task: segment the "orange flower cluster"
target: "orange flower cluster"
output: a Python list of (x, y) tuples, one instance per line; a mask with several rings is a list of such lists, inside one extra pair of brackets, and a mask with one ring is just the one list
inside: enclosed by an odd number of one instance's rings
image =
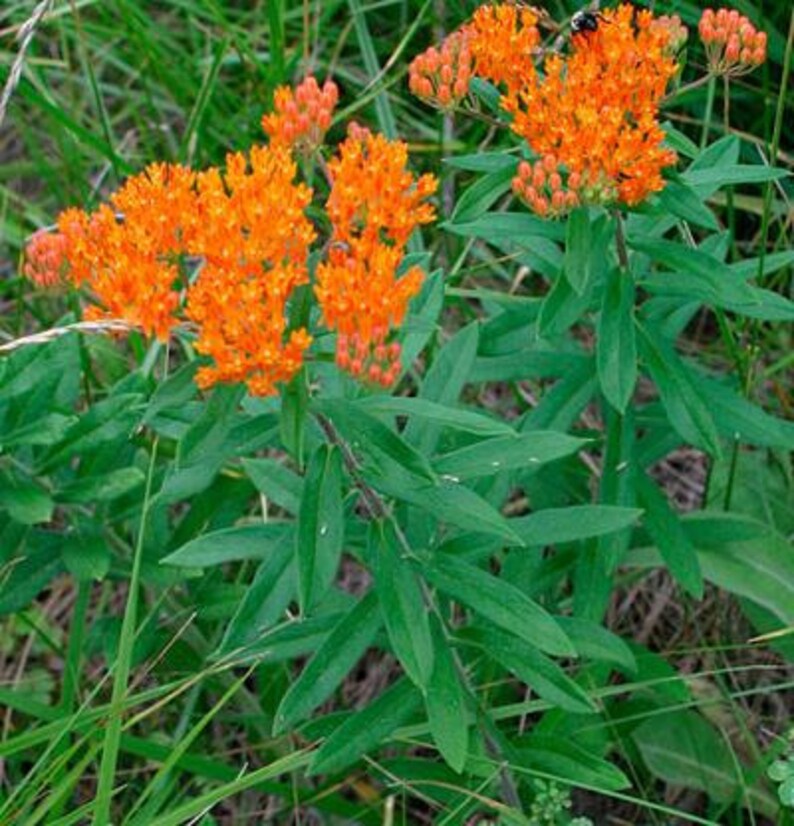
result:
[(129, 179), (111, 198), (110, 204), (103, 204), (93, 215), (76, 209), (65, 210), (58, 219), (58, 229), (65, 242), (65, 257), (69, 265), (69, 278), (74, 284), (87, 286), (101, 306), (89, 308), (87, 318), (122, 318), (165, 341), (178, 319), (176, 315), (180, 302), (180, 292), (185, 282), (180, 260), (186, 246), (184, 219), (194, 213), (194, 173), (180, 165), (152, 164), (143, 173)]
[(702, 14), (698, 29), (706, 50), (710, 74), (736, 76), (750, 72), (766, 60), (767, 38), (766, 33), (757, 31), (746, 16), (740, 15), (738, 11), (722, 8), (716, 11), (708, 7)]
[(519, 164), (517, 176), (513, 180), (513, 192), (525, 202), (535, 212), (542, 217), (561, 217), (580, 205), (579, 191), (581, 186), (581, 175), (576, 172), (568, 173), (559, 163), (553, 155), (547, 155), (533, 164), (523, 161)]
[(323, 143), (325, 135), (330, 126), (334, 110), (338, 101), (338, 89), (335, 83), (328, 78), (321, 89), (314, 77), (308, 76), (294, 90), (287, 86), (280, 87), (276, 90), (274, 100), (274, 112), (264, 115), (262, 121), (262, 126), (272, 144), (281, 143), (292, 149), (299, 154), (309, 155), (318, 149)]
[(533, 9), (515, 4), (483, 5), (476, 10), (471, 20), (464, 28), (470, 37), (471, 51), (475, 60), (475, 75), (506, 86), (508, 98), (534, 82), (537, 74), (535, 64), (538, 57), (541, 38), (537, 25), (539, 19)]
[[(297, 169), (285, 146), (252, 148), (249, 161), (241, 152), (228, 156), (225, 176), (216, 167), (197, 174), (179, 165), (155, 164), (131, 179), (92, 215), (78, 209), (65, 210), (58, 219), (58, 231), (45, 241), (35, 236), (28, 251), (31, 275), (57, 266), (75, 286), (86, 286), (98, 304), (87, 309), (86, 318), (120, 318), (163, 340), (184, 317), (198, 325), (197, 351), (212, 357), (214, 364), (198, 371), (197, 383), (206, 388), (219, 381), (245, 381), (253, 394), (266, 395), (275, 392), (275, 382), (288, 381), (300, 367), (303, 354), (311, 339), (304, 329), (287, 332), (286, 304), (295, 286), (308, 282), (307, 256), (315, 231), (303, 212), (313, 196), (309, 187), (293, 184)], [(203, 262), (196, 280), (190, 285), (186, 262), (199, 257)]]
[[(321, 90), (311, 77), (293, 92), (278, 90), (276, 114), (263, 119), (271, 144), (227, 156), (224, 172), (214, 166), (198, 173), (179, 165), (155, 164), (131, 178), (94, 213), (69, 208), (59, 216), (55, 233), (36, 233), (26, 251), (25, 276), (43, 286), (63, 280), (87, 289), (95, 304), (86, 311), (86, 317), (119, 319), (165, 341), (175, 326), (187, 321), (197, 329), (195, 349), (212, 360), (197, 372), (197, 383), (206, 389), (218, 382), (245, 382), (253, 395), (270, 395), (297, 373), (312, 339), (306, 328), (289, 326), (289, 303), (296, 289), (309, 283), (308, 257), (317, 232), (305, 214), (314, 194), (308, 186), (295, 182), (298, 168), (291, 152), (319, 145), (337, 100), (336, 87), (328, 81)], [(422, 271), (414, 266), (398, 277), (407, 241), (415, 228), (434, 219), (434, 209), (425, 201), (437, 188), (434, 176), (415, 177), (407, 170), (407, 145), (388, 140), (354, 124), (328, 169), (332, 185), (326, 210), (334, 228), (327, 259), (318, 266), (316, 292), (326, 323), (338, 333), (339, 365), (356, 375), (389, 387), (400, 372), (400, 345), (388, 340), (391, 328), (401, 322), (409, 300), (421, 286)]]
[(32, 236), (25, 250), (25, 262), (23, 268), (23, 274), (39, 288), (48, 288), (57, 286), (63, 282), (68, 266), (66, 259), (66, 240), (62, 234), (40, 230)]
[(672, 47), (673, 28), (655, 23), (651, 14), (624, 3), (615, 10), (605, 11), (596, 31), (581, 32), (572, 38), (573, 52), (568, 58), (554, 55), (546, 59), (543, 79), (530, 78), (515, 96), (504, 99), (504, 108), (514, 116), (512, 127), (539, 156), (551, 155), (570, 172), (581, 176), (581, 199), (599, 203), (621, 202), (633, 206), (664, 186), (661, 170), (675, 161), (675, 152), (663, 146), (664, 133), (657, 119), (658, 108), (669, 82), (678, 70)]
[(439, 48), (432, 47), (414, 59), (409, 68), (409, 83), (412, 93), (429, 103), (445, 110), (451, 109), (458, 105), (468, 94), (473, 71), (473, 58), (469, 44), (470, 39), (467, 31), (463, 30), (452, 33), (446, 38)]
[(197, 375), (199, 386), (208, 387), (215, 383), (244, 381), (255, 396), (276, 393), (276, 383), (289, 381), (301, 366), (304, 352), (312, 340), (305, 328), (287, 331), (287, 302), (297, 286), (308, 282), (307, 256), (316, 233), (303, 212), (311, 201), (312, 191), (306, 186), (293, 183), (297, 169), (285, 146), (251, 148), (250, 163), (243, 153), (228, 155), (224, 177), (214, 168), (198, 175), (195, 216), (190, 253), (203, 256), (205, 263), (195, 283), (188, 290), (186, 316), (200, 327), (196, 350), (213, 358), (213, 365), (201, 369)]
[[(541, 160), (551, 156), (562, 181), (569, 175), (581, 185), (550, 190), (551, 177), (540, 187), (531, 183), (535, 168), (528, 177), (518, 175), (513, 190), (540, 214), (559, 215), (570, 209), (575, 197), (582, 203), (635, 205), (663, 187), (662, 169), (676, 161), (675, 153), (663, 145), (664, 135), (658, 120), (658, 110), (669, 84), (679, 70), (676, 55), (688, 35), (678, 15), (657, 17), (626, 3), (597, 15), (591, 25), (572, 34), (567, 53), (550, 53), (538, 68), (544, 54), (539, 27), (541, 12), (517, 2), (481, 5), (461, 31), (466, 33), (476, 74), (502, 87), (501, 107), (511, 116), (511, 127)], [(412, 86), (422, 96), (428, 96), (417, 80)]]
[(434, 209), (425, 200), (437, 187), (437, 180), (430, 174), (415, 178), (407, 168), (407, 145), (399, 141), (391, 141), (351, 123), (348, 136), (328, 166), (332, 186), (326, 207), (333, 226), (333, 235), (327, 260), (317, 266), (315, 291), (325, 324), (340, 334), (337, 341), (337, 364), (355, 375), (362, 375), (385, 386), (391, 385), (399, 373), (399, 349), (387, 343), (389, 330), (401, 323), (409, 301), (419, 290), (422, 280), (422, 269), (413, 266), (399, 278), (397, 274), (403, 259), (405, 245), (414, 229), (434, 219)]

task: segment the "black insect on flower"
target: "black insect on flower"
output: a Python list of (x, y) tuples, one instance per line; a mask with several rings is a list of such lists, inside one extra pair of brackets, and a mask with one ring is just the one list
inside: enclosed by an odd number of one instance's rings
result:
[(573, 16), (571, 20), (571, 30), (573, 34), (581, 34), (594, 32), (598, 30), (600, 21), (606, 20), (603, 15), (598, 12), (588, 11), (578, 11)]

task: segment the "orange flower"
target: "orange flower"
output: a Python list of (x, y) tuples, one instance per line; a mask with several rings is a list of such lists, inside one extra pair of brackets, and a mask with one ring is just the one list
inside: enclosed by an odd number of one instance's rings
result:
[(767, 37), (764, 32), (758, 32), (746, 16), (740, 15), (738, 11), (721, 8), (715, 12), (708, 7), (702, 14), (699, 24), (699, 33), (706, 50), (710, 74), (736, 76), (750, 72), (766, 60)]
[(104, 204), (92, 215), (73, 209), (67, 210), (58, 218), (58, 228), (65, 240), (65, 257), (68, 262), (68, 277), (77, 285), (86, 284), (100, 306), (89, 310), (87, 318), (121, 318), (164, 341), (177, 320), (181, 274), (179, 258), (184, 244), (182, 228), (184, 216), (195, 212), (194, 175), (189, 169), (177, 165), (153, 164), (142, 173), (129, 179), (111, 199), (112, 208)]
[(541, 37), (537, 27), (538, 17), (532, 9), (514, 4), (484, 5), (476, 10), (471, 21), (464, 29), (470, 35), (471, 51), (475, 60), (475, 74), (498, 84), (503, 84), (507, 90), (507, 96), (511, 97), (520, 89), (534, 83), (537, 74), (535, 64)]
[(340, 146), (338, 156), (328, 164), (332, 185), (326, 209), (334, 229), (327, 262), (318, 265), (315, 290), (325, 325), (338, 332), (337, 362), (341, 368), (389, 387), (399, 375), (399, 347), (386, 342), (391, 328), (401, 324), (408, 302), (420, 289), (423, 271), (414, 266), (399, 279), (397, 271), (403, 259), (405, 245), (416, 226), (433, 221), (434, 209), (425, 200), (437, 187), (437, 180), (429, 174), (416, 179), (406, 167), (408, 155), (406, 144), (376, 135), (352, 123), (348, 137)]
[(33, 283), (42, 288), (48, 288), (57, 286), (63, 282), (68, 268), (66, 258), (67, 240), (60, 232), (50, 232), (46, 230), (39, 230), (30, 239), (25, 250), (25, 263), (23, 267), (23, 274)]
[(252, 267), (247, 264), (224, 267), (208, 264), (190, 289), (187, 316), (199, 325), (199, 336), (195, 346), (198, 352), (213, 357), (213, 365), (200, 368), (195, 379), (200, 387), (207, 388), (218, 382), (245, 382), (253, 395), (270, 395), (276, 392), (276, 383), (289, 381), (301, 367), (304, 353), (312, 340), (304, 328), (288, 332), (285, 311), (286, 300), (297, 285), (307, 282), (306, 270), (298, 265), (280, 263), (268, 270), (261, 266)]
[(303, 353), (312, 340), (305, 329), (287, 331), (287, 303), (295, 287), (308, 282), (307, 257), (315, 233), (304, 212), (313, 194), (307, 186), (293, 183), (297, 169), (284, 146), (252, 148), (249, 163), (243, 154), (228, 155), (225, 178), (215, 168), (199, 174), (196, 219), (190, 229), (188, 251), (205, 259), (206, 264), (189, 290), (185, 315), (200, 326), (196, 350), (212, 357), (215, 365), (201, 369), (196, 378), (202, 388), (218, 382), (245, 381), (253, 395), (268, 395), (276, 392), (276, 382), (289, 381), (301, 366)]
[(650, 194), (663, 188), (662, 169), (676, 161), (675, 152), (663, 146), (664, 133), (657, 120), (658, 107), (669, 81), (677, 71), (672, 45), (675, 30), (668, 26), (655, 24), (651, 14), (624, 4), (614, 10), (605, 11), (597, 30), (573, 35), (573, 53), (567, 58), (555, 55), (546, 60), (544, 76), (520, 89), (514, 97), (503, 99), (503, 105), (514, 117), (512, 127), (539, 156), (551, 155), (570, 173), (577, 173), (582, 180), (578, 195), (583, 202), (637, 204)]
[(303, 155), (309, 155), (322, 145), (326, 133), (331, 124), (332, 116), (338, 100), (338, 88), (329, 78), (321, 89), (313, 76), (309, 76), (293, 90), (287, 86), (281, 86), (276, 90), (274, 100), (274, 112), (263, 116), (262, 125), (272, 144), (282, 144)]
[(350, 245), (338, 243), (331, 247), (327, 261), (318, 265), (315, 291), (326, 326), (339, 333), (337, 340), (337, 365), (351, 373), (387, 387), (393, 384), (400, 372), (400, 345), (396, 342), (387, 343), (389, 329), (401, 325), (409, 301), (420, 289), (424, 277), (420, 267), (412, 267), (398, 279), (397, 272), (403, 257), (402, 248), (381, 243), (370, 244), (363, 239), (356, 239)]
[(414, 59), (409, 67), (409, 84), (412, 92), (429, 103), (442, 109), (449, 110), (455, 107), (467, 96), (473, 71), (473, 59), (469, 43), (470, 37), (468, 31), (460, 30), (449, 35), (438, 48), (432, 47)]
[(327, 212), (332, 223), (334, 240), (349, 243), (358, 238), (364, 238), (371, 246), (384, 238), (398, 245), (405, 244), (415, 228), (434, 219), (434, 208), (424, 200), (437, 189), (437, 178), (428, 174), (417, 178), (407, 169), (408, 149), (404, 142), (389, 140), (351, 123), (347, 139), (339, 147), (339, 153), (328, 165), (332, 186), (327, 203)]

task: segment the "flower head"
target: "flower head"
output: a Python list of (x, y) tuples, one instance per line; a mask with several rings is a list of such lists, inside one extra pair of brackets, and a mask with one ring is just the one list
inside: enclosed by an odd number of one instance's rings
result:
[(495, 5), (489, 4), (478, 7), (465, 30), (469, 33), (472, 53), (475, 60), (475, 75), (505, 86), (509, 98), (521, 88), (534, 83), (537, 73), (535, 64), (538, 58), (538, 49), (541, 38), (537, 27), (538, 15), (530, 8), (512, 4)]
[(573, 52), (569, 57), (554, 55), (546, 59), (543, 76), (523, 86), (514, 96), (502, 102), (513, 117), (512, 127), (539, 157), (552, 156), (570, 172), (580, 176), (581, 187), (578, 191), (580, 199), (601, 203), (618, 202), (634, 205), (664, 186), (661, 170), (675, 161), (675, 152), (663, 146), (664, 133), (657, 119), (658, 107), (668, 84), (679, 68), (671, 51), (671, 33), (668, 27), (655, 25), (651, 14), (624, 4), (613, 10), (606, 10), (598, 30), (583, 32), (572, 37)]
[(46, 288), (54, 287), (63, 283), (68, 270), (68, 264), (66, 260), (67, 241), (63, 234), (40, 229), (30, 239), (25, 250), (25, 261), (22, 274), (39, 287)]
[(434, 219), (434, 208), (425, 201), (437, 188), (437, 179), (428, 173), (417, 178), (407, 169), (408, 149), (403, 141), (392, 141), (352, 123), (347, 139), (340, 145), (338, 156), (331, 160), (328, 166), (332, 187), (327, 203), (327, 212), (332, 223), (334, 240), (347, 243), (359, 238), (365, 239), (370, 246), (382, 240), (398, 245), (405, 244), (415, 228)]
[(330, 126), (334, 110), (338, 101), (338, 89), (335, 83), (328, 78), (321, 88), (313, 76), (308, 76), (293, 90), (287, 86), (281, 86), (276, 90), (274, 100), (274, 112), (264, 115), (262, 119), (262, 125), (272, 144), (282, 144), (303, 155), (310, 155), (322, 145), (326, 133)]
[(746, 16), (740, 15), (738, 11), (722, 8), (716, 11), (708, 7), (702, 14), (698, 28), (701, 39), (706, 49), (710, 74), (717, 75), (736, 76), (750, 72), (765, 61), (767, 48), (767, 33), (757, 31)]
[(183, 227), (185, 216), (193, 213), (195, 205), (194, 174), (185, 167), (168, 164), (152, 164), (142, 173), (132, 177), (111, 197), (111, 205), (104, 204), (93, 214), (74, 209), (67, 210), (58, 218), (58, 229), (64, 240), (64, 258), (68, 262), (67, 275), (74, 284), (87, 286), (97, 304), (86, 315), (95, 318), (120, 318), (164, 340), (178, 320), (176, 313), (180, 302), (181, 276), (179, 261), (185, 242)]
[(327, 261), (318, 265), (315, 291), (326, 326), (338, 332), (336, 358), (338, 366), (354, 375), (387, 387), (393, 384), (400, 372), (400, 347), (398, 342), (387, 342), (390, 329), (401, 324), (409, 301), (420, 289), (424, 274), (419, 267), (412, 267), (400, 277), (396, 274), (404, 256), (401, 248), (380, 243), (371, 244), (363, 239), (356, 239), (350, 244), (337, 243), (331, 247)]
[(473, 58), (469, 44), (470, 36), (466, 29), (451, 33), (443, 42), (439, 48), (432, 47), (416, 57), (412, 62), (409, 69), (409, 82), (412, 93), (441, 109), (452, 109), (461, 102), (468, 94), (473, 71)]
[(196, 379), (203, 388), (218, 382), (244, 381), (253, 395), (268, 395), (276, 392), (276, 382), (289, 381), (302, 364), (303, 353), (312, 340), (305, 329), (287, 330), (287, 303), (296, 287), (308, 282), (307, 256), (316, 233), (303, 212), (313, 197), (310, 188), (294, 183), (297, 168), (285, 147), (253, 147), (249, 158), (239, 152), (228, 156), (225, 177), (215, 169), (199, 174), (196, 219), (190, 233), (189, 253), (202, 256), (206, 262), (195, 283), (188, 289), (186, 316), (200, 327), (196, 350), (213, 358), (213, 365), (200, 370)]

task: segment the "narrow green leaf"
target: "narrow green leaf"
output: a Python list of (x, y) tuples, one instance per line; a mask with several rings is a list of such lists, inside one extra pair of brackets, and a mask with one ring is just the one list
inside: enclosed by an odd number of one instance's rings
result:
[(497, 172), (506, 169), (515, 170), (517, 163), (517, 155), (504, 152), (479, 152), (474, 154), (454, 155), (443, 159), (444, 165), (454, 168), (472, 172), (487, 173)]
[(58, 501), (70, 503), (90, 503), (109, 502), (124, 496), (142, 485), (145, 480), (145, 474), (138, 467), (125, 467), (98, 475), (76, 480), (66, 485), (56, 492), (55, 496)]
[(443, 479), (435, 487), (420, 487), (402, 491), (401, 498), (425, 510), (439, 520), (448, 523), (464, 530), (471, 530), (496, 535), (510, 543), (523, 544), (520, 537), (512, 528), (512, 520), (508, 520), (486, 500), (463, 485), (451, 480)]
[(603, 505), (583, 505), (540, 510), (527, 516), (511, 519), (510, 524), (523, 541), (526, 546), (544, 546), (560, 544), (617, 532), (629, 527), (637, 521), (642, 514), (641, 510), (626, 507)]
[(615, 268), (608, 275), (599, 318), (596, 351), (597, 371), (602, 392), (610, 404), (620, 412), (624, 412), (632, 397), (637, 378), (637, 354), (634, 319), (634, 286), (632, 276), (619, 268)]
[(160, 564), (173, 565), (183, 567), (206, 567), (246, 559), (262, 559), (267, 557), (277, 545), (293, 537), (294, 529), (291, 523), (270, 522), (266, 524), (252, 525), (226, 529), (205, 534), (185, 544), (162, 559)]
[(101, 536), (81, 536), (75, 535), (69, 537), (64, 543), (62, 549), (62, 557), (67, 570), (78, 580), (87, 581), (94, 580), (101, 581), (109, 571), (111, 562), (111, 553), (106, 541)]
[(466, 693), (454, 661), (451, 647), (452, 643), (445, 638), (438, 618), (434, 614), (431, 618), (432, 638), (435, 652), (434, 665), (427, 691), (424, 697), (431, 733), (439, 751), (450, 768), (459, 773), (463, 770), (468, 753), (470, 716), (467, 709)]
[(284, 612), (295, 597), (296, 585), (296, 577), (294, 559), (294, 547), (288, 534), (284, 533), (284, 540), (274, 546), (267, 558), (262, 561), (254, 577), (238, 607), (227, 626), (221, 643), (215, 655), (217, 657), (238, 648), (246, 646), (266, 631), (284, 616)]
[(645, 524), (647, 529), (658, 548), (673, 577), (696, 599), (702, 599), (704, 587), (703, 578), (695, 549), (689, 540), (679, 518), (670, 506), (665, 495), (649, 477), (642, 473), (637, 476), (637, 486), (640, 503), (645, 510)]
[[(469, 377), (476, 355), (479, 338), (479, 326), (475, 322), (461, 329), (438, 353), (426, 375), (418, 392), (419, 398), (448, 406), (454, 405)], [(407, 441), (416, 446), (419, 452), (425, 456), (431, 455), (440, 436), (440, 427), (433, 425), (429, 426), (413, 420), (408, 423), (404, 434)]]
[[(589, 214), (587, 208), (577, 208), (569, 215), (566, 228), (566, 237), (565, 256), (563, 272), (571, 287), (580, 295), (584, 294), (590, 277), (590, 257), (594, 252), (591, 245), (591, 231)], [(603, 251), (599, 250), (595, 254), (602, 255)]]
[(435, 463), (435, 468), (438, 473), (452, 476), (462, 480), (490, 475), (508, 470), (536, 468), (579, 451), (587, 444), (588, 440), (574, 438), (565, 434), (552, 431), (537, 430), (525, 432), (519, 435), (489, 439), (468, 447), (441, 456)]
[(550, 654), (564, 656), (576, 656), (576, 652), (568, 638), (550, 614), (515, 586), (449, 554), (437, 553), (422, 569), (427, 579), (443, 591), (489, 620)]
[(342, 487), (342, 468), (340, 451), (336, 446), (322, 445), (310, 459), (297, 521), (296, 544), (299, 601), (302, 614), (306, 614), (322, 598), (335, 577), (341, 555), (344, 537), (344, 521)]
[(641, 352), (649, 371), (657, 386), (666, 412), (671, 425), (685, 440), (715, 456), (721, 455), (718, 431), (708, 404), (690, 378), (681, 361), (672, 349), (651, 333), (649, 329), (640, 327), (640, 340)]
[(401, 678), (365, 708), (349, 716), (328, 738), (316, 753), (308, 769), (309, 775), (338, 773), (356, 762), (363, 755), (384, 743), (395, 730), (406, 723), (421, 705), (421, 696), (408, 680)]
[(716, 232), (719, 228), (719, 224), (711, 210), (703, 204), (702, 200), (691, 186), (682, 181), (669, 181), (658, 195), (662, 207), (670, 213), (683, 220)]
[(266, 458), (264, 459), (242, 459), (242, 465), (247, 475), (257, 489), (275, 504), (293, 514), (298, 513), (304, 485), (303, 479), (277, 459)]
[(300, 468), (303, 464), (305, 433), (305, 426), (308, 403), (308, 390), (305, 372), (305, 367), (292, 379), (282, 392), (282, 404), (280, 422), (280, 428), (282, 443)]
[(772, 793), (760, 786), (749, 786), (740, 766), (725, 740), (703, 716), (693, 711), (686, 710), (673, 712), (644, 721), (631, 731), (631, 736), (649, 770), (659, 778), (676, 786), (704, 791), (714, 800), (730, 803), (746, 800), (760, 813), (775, 819), (779, 810)]
[(609, 631), (597, 622), (580, 617), (572, 616), (559, 616), (555, 619), (570, 639), (580, 656), (594, 661), (612, 664), (627, 674), (636, 675), (637, 667), (636, 660), (629, 646), (617, 635)]
[(711, 169), (690, 169), (683, 173), (683, 177), (690, 186), (708, 186), (721, 187), (731, 185), (757, 183), (762, 183), (779, 180), (790, 175), (788, 170), (761, 165), (734, 164), (736, 165), (724, 165)]
[(419, 397), (397, 396), (371, 396), (357, 402), (358, 405), (377, 414), (402, 415), (419, 419), (460, 431), (489, 436), (502, 435), (506, 436), (516, 433), (509, 423), (471, 410), (445, 405)]
[(528, 739), (529, 746), (516, 746), (516, 753), (520, 764), (526, 766), (531, 770), (543, 772), (559, 778), (569, 780), (572, 784), (605, 790), (617, 791), (628, 788), (631, 784), (625, 774), (616, 767), (569, 739), (533, 734)]
[(274, 735), (278, 735), (307, 716), (331, 695), (371, 644), (381, 625), (381, 619), (374, 593), (369, 593), (360, 600), (353, 609), (342, 618), (308, 663), (297, 680), (291, 685), (281, 702), (275, 716)]
[(523, 682), (532, 687), (542, 698), (567, 711), (579, 714), (587, 714), (596, 710), (596, 706), (583, 689), (567, 675), (559, 665), (539, 652), (535, 646), (511, 633), (506, 633), (493, 629), (487, 629), (481, 636), (482, 645), (488, 656), (495, 660), (514, 674)]
[(538, 319), (538, 331), (541, 338), (553, 339), (564, 334), (571, 326), (579, 321), (592, 304), (592, 284), (581, 293), (574, 291), (567, 278), (558, 275), (551, 289), (544, 298)]
[(463, 223), (474, 220), (485, 213), (500, 197), (510, 190), (511, 184), (517, 165), (517, 159), (512, 158), (512, 163), (497, 170), (480, 176), (475, 183), (469, 186), (457, 201), (454, 211), (450, 219), (451, 223)]
[(385, 424), (355, 404), (341, 399), (323, 399), (314, 401), (315, 409), (330, 419), (354, 451), (362, 449), (375, 456), (382, 455), (395, 462), (412, 474), (429, 481), (435, 481), (434, 471), (425, 457)]
[(403, 559), (398, 540), (390, 523), (377, 523), (372, 526), (370, 539), (375, 587), (384, 623), (395, 654), (411, 680), (423, 690), (427, 687), (433, 668), (433, 645), (427, 611), (417, 577), (409, 563)]
[(50, 521), (55, 505), (53, 499), (46, 491), (30, 480), (21, 477), (13, 478), (0, 474), (0, 512), (5, 510), (10, 518), (23, 525), (33, 525)]

